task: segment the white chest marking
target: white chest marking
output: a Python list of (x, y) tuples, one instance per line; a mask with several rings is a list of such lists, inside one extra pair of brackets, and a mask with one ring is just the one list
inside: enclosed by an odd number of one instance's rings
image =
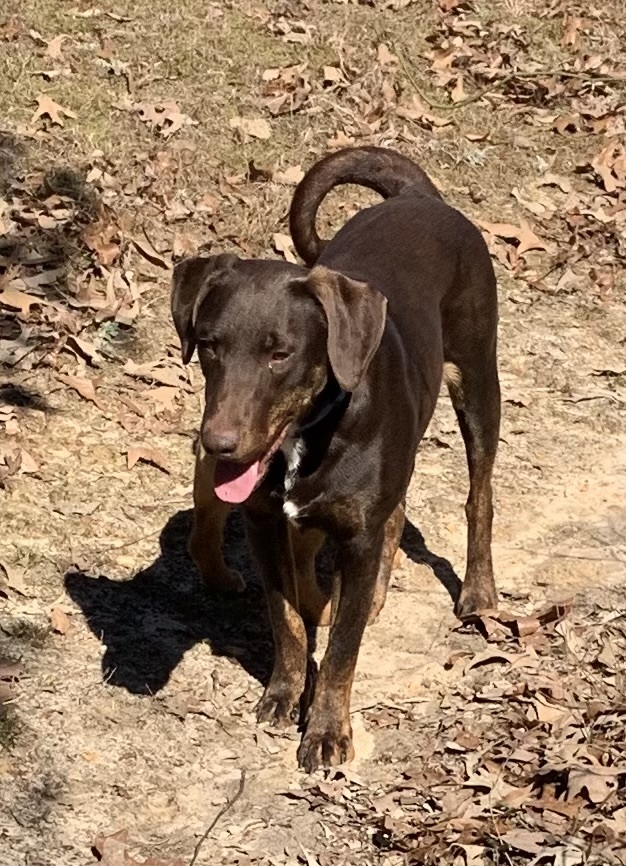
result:
[(305, 446), (302, 439), (295, 439), (288, 444), (284, 449), (284, 453), (287, 464), (287, 467), (285, 475), (284, 488), (285, 493), (289, 492), (293, 486), (301, 460), (305, 450)]
[(296, 520), (298, 516), (299, 512), (298, 507), (292, 502), (286, 499), (283, 504), (283, 511), (286, 517), (291, 520)]

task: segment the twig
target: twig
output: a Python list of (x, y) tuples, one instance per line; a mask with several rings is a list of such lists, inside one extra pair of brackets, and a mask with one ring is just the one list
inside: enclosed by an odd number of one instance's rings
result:
[(244, 788), (246, 775), (246, 771), (242, 769), (238, 790), (224, 805), (217, 814), (200, 839), (196, 845), (191, 859), (188, 866), (194, 866), (202, 846), (219, 821), (234, 805), (242, 795)]
[(102, 549), (97, 552), (98, 559), (94, 561), (94, 565), (98, 565), (102, 562), (104, 554), (132, 546), (156, 535), (161, 531), (162, 527), (153, 530), (140, 536), (118, 545), (112, 545)]
[(626, 82), (626, 78), (599, 74), (592, 72), (577, 72), (562, 70), (542, 70), (530, 72), (524, 72), (518, 71), (510, 73), (501, 78), (494, 81), (490, 84), (466, 98), (456, 103), (439, 103), (432, 100), (425, 94), (417, 84), (402, 54), (398, 54), (399, 59), (406, 76), (418, 96), (431, 108), (438, 110), (454, 110), (479, 100), (486, 95), (516, 79), (532, 80), (555, 76), (572, 79), (577, 78), (592, 82), (607, 82), (622, 83)]

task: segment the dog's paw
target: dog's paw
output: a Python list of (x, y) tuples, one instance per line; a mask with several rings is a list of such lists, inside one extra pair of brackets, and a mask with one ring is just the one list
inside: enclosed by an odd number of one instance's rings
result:
[(482, 610), (492, 610), (497, 608), (497, 595), (495, 591), (489, 588), (477, 587), (467, 587), (463, 584), (461, 591), (455, 606), (455, 614), (461, 620), (465, 619)]
[(245, 587), (245, 583), (242, 576), (238, 571), (230, 569), (225, 566), (217, 566), (200, 562), (194, 559), (198, 571), (201, 583), (204, 589), (209, 592), (236, 594), (244, 593)]
[(297, 723), (300, 715), (300, 700), (290, 690), (283, 688), (273, 688), (269, 685), (256, 708), (257, 722), (269, 722), (272, 727), (287, 728)]
[(355, 754), (352, 739), (352, 734), (349, 724), (347, 729), (335, 729), (335, 725), (328, 725), (326, 730), (320, 731), (309, 725), (298, 750), (298, 765), (308, 773), (312, 773), (320, 767), (330, 767), (340, 765), (353, 760)]

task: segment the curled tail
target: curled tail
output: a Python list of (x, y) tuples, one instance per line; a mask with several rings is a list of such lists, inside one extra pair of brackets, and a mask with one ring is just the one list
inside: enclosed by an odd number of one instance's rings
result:
[(344, 184), (354, 184), (367, 187), (382, 195), (385, 199), (399, 195), (412, 186), (421, 194), (442, 198), (437, 189), (424, 171), (408, 158), (394, 150), (370, 146), (345, 149), (328, 155), (311, 168), (296, 188), (290, 210), (290, 229), (295, 249), (308, 266), (312, 266), (319, 256), (326, 242), (319, 237), (316, 228), (316, 217), (319, 206), (328, 193), (336, 186)]

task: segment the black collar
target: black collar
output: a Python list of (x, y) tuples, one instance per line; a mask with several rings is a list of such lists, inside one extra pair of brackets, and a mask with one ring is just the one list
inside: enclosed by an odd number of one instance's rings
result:
[(322, 390), (313, 400), (310, 410), (296, 427), (292, 435), (296, 438), (308, 432), (327, 418), (334, 410), (344, 406), (350, 398), (350, 393), (341, 389), (335, 378), (331, 376)]

